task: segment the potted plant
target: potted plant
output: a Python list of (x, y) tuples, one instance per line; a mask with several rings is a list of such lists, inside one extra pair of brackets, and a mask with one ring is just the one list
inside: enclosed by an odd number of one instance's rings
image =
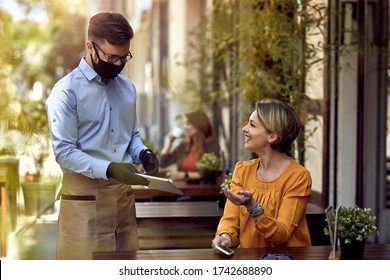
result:
[[(222, 189), (226, 187), (230, 189), (230, 187), (232, 180), (232, 173), (230, 171), (226, 171), (224, 178), (222, 179), (222, 183), (220, 185), (221, 191), (222, 193)], [(218, 200), (218, 203), (219, 207), (223, 208), (225, 206), (226, 202), (226, 197), (224, 196)]]
[(39, 215), (45, 211), (49, 213), (54, 211), (54, 206), (55, 196), (60, 183), (60, 175), (54, 175), (48, 170), (50, 167), (47, 161), (52, 151), (51, 152), (48, 124), (44, 100), (26, 100), (23, 105), (23, 112), (26, 123), (29, 128), (30, 132), (26, 139), (26, 145), (25, 150), (26, 162), (28, 158), (31, 166), (31, 170), (27, 170), (25, 174), (22, 174), (22, 185), (24, 201), (24, 209), (26, 215)]
[[(333, 213), (334, 217), (332, 227), (336, 226), (336, 231), (337, 237), (340, 241), (341, 255), (341, 259), (363, 259), (364, 251), (364, 246), (367, 238), (373, 235), (380, 235), (375, 224), (376, 216), (371, 214), (371, 208), (361, 208), (357, 205), (349, 207), (339, 207), (337, 211)], [(330, 235), (330, 231), (327, 225), (324, 230), (325, 235)]]
[(232, 181), (232, 174), (231, 172), (227, 172), (225, 176), (222, 181), (221, 186), (220, 184), (221, 189), (226, 188), (224, 187), (230, 188), (230, 185)]
[(196, 165), (199, 171), (201, 171), (203, 175), (203, 180), (204, 180), (206, 184), (215, 184), (216, 182), (217, 177), (221, 167), (221, 159), (218, 157), (213, 153), (204, 153), (200, 159), (198, 160)]
[(22, 177), (22, 185), (24, 201), (24, 209), (26, 215), (39, 215), (44, 212), (49, 213), (54, 213), (54, 203), (57, 190), (60, 184), (60, 175), (54, 175), (50, 172), (47, 169), (49, 165), (47, 161), (50, 154), (50, 141), (43, 135), (34, 135), (36, 134), (30, 136), (30, 138), (26, 148), (26, 161), (30, 167)]

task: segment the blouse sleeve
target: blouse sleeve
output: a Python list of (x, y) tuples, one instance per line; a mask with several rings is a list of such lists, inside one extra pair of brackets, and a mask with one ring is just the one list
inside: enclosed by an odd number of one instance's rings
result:
[(159, 154), (159, 163), (160, 167), (166, 167), (172, 164), (180, 164), (180, 162), (187, 150), (187, 145), (185, 141), (182, 141), (182, 142), (168, 153), (166, 154)]
[(276, 217), (273, 217), (267, 214), (265, 209), (264, 214), (254, 218), (256, 230), (262, 234), (267, 240), (272, 242), (276, 245), (280, 245), (288, 241), (301, 220), (302, 220), (306, 213), (306, 207), (311, 195), (311, 177), (309, 171), (304, 171), (299, 174), (295, 182), (292, 186), (285, 190), (285, 192), (280, 203), (280, 208)]
[[(220, 221), (217, 229), (216, 236), (218, 236), (224, 233), (228, 233), (232, 238), (232, 246), (237, 246), (239, 243), (239, 235), (240, 225), (239, 223), (240, 219), (239, 214), (240, 216), (240, 206), (237, 206), (227, 199), (225, 206), (223, 215)], [(230, 187), (231, 190), (235, 193), (239, 192), (242, 187), (241, 185), (241, 181), (239, 177), (239, 172), (236, 172), (242, 164), (242, 162), (238, 162), (234, 170)]]

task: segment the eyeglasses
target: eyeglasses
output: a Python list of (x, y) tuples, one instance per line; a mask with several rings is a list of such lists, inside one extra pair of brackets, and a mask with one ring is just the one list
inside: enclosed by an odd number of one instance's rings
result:
[(92, 42), (92, 43), (94, 47), (96, 52), (97, 52), (95, 46), (100, 50), (107, 59), (107, 62), (110, 63), (115, 64), (119, 59), (123, 65), (124, 64), (128, 62), (133, 56), (129, 50), (129, 53), (127, 55), (121, 56), (114, 55), (110, 54), (106, 54), (95, 42)]
[(287, 255), (277, 254), (273, 254), (269, 253), (267, 254), (266, 254), (262, 256), (261, 257), (262, 260), (291, 260), (294, 258), (292, 257)]

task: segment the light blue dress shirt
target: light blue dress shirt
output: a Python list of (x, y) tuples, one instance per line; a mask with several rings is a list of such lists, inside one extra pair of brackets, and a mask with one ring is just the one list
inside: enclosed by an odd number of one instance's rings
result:
[(139, 155), (140, 151), (145, 148), (136, 126), (136, 91), (132, 82), (124, 76), (119, 75), (105, 84), (101, 82), (100, 77), (86, 61), (82, 58), (77, 68), (57, 82), (47, 100), (46, 105), (53, 149), (56, 159), (64, 174), (71, 173), (78, 173), (94, 179), (107, 179), (106, 174), (107, 168), (110, 162), (140, 162)]

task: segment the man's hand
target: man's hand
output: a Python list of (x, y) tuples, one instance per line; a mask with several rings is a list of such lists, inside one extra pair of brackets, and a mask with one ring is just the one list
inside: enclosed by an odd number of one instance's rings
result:
[(149, 182), (148, 180), (140, 176), (136, 175), (137, 171), (130, 163), (117, 163), (111, 162), (108, 167), (107, 170), (107, 178), (111, 178), (111, 177), (115, 179), (119, 182), (130, 185), (141, 185), (148, 186)]
[(157, 158), (155, 154), (149, 149), (145, 149), (140, 152), (140, 158), (144, 169), (146, 173), (146, 174), (153, 175), (157, 174), (157, 173), (159, 169), (159, 163)]

